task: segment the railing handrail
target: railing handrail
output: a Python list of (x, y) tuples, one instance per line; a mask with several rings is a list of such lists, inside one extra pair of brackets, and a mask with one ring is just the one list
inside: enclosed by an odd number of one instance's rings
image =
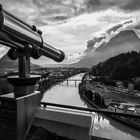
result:
[(122, 113), (118, 112), (109, 111), (101, 109), (87, 108), (80, 107), (68, 105), (57, 104), (55, 103), (41, 102), (41, 105), (43, 105), (43, 107), (51, 106), (65, 108), (69, 109), (73, 109), (83, 111), (93, 112), (100, 113), (107, 115), (117, 115), (126, 117), (139, 118), (140, 120), (140, 115), (126, 113)]
[[(88, 80), (76, 79), (68, 79), (58, 78), (54, 78), (50, 80), (59, 80), (72, 81), (90, 81), (92, 80)], [(44, 78), (43, 78), (41, 79), (46, 79)]]

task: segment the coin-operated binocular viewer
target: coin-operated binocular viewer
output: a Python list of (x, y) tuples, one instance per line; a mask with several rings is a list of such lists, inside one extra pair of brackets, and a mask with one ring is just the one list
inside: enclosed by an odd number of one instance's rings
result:
[[(59, 62), (63, 61), (64, 57), (64, 53), (60, 50), (58, 50), (54, 48), (48, 44), (44, 42), (42, 36), (41, 37), (42, 32), (35, 27), (37, 26), (31, 26), (19, 19), (2, 8), (1, 4), (0, 7), (0, 44), (10, 47), (10, 49), (7, 54), (8, 54), (9, 58), (13, 60), (18, 59), (18, 65), (19, 75), (17, 76), (12, 76), (7, 78), (14, 87), (14, 94), (13, 98), (10, 98), (5, 95), (0, 97), (0, 111), (6, 113), (0, 114), (0, 139), (7, 140), (7, 139), (24, 140), (27, 134), (29, 128), (34, 117), (34, 114), (36, 110), (40, 103), (40, 93), (34, 91), (34, 87), (36, 83), (39, 79), (41, 77), (37, 76), (32, 76), (30, 73), (30, 57), (37, 59), (42, 55), (50, 58), (58, 62)], [(3, 121), (1, 120), (5, 120), (5, 122)]]

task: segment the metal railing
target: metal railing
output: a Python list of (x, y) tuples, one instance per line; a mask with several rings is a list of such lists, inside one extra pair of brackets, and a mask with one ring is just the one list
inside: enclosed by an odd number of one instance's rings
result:
[(87, 108), (80, 107), (67, 105), (57, 104), (55, 103), (41, 102), (41, 105), (44, 105), (42, 106), (46, 108), (48, 106), (59, 107), (69, 109), (73, 109), (77, 110), (84, 111), (92, 112), (101, 113), (105, 115), (117, 115), (126, 117), (139, 118), (140, 120), (140, 115), (126, 113), (122, 113), (118, 112), (109, 111), (101, 109)]

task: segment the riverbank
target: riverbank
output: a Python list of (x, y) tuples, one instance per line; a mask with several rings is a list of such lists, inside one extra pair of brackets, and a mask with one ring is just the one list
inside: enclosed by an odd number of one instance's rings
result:
[[(121, 98), (113, 98), (114, 96), (114, 94), (116, 95), (117, 93), (114, 93), (108, 91), (107, 87), (99, 85), (97, 86), (90, 84), (90, 82), (86, 81), (88, 77), (86, 74), (82, 80), (82, 81), (79, 85), (79, 93), (82, 98), (90, 104), (91, 104), (93, 108), (109, 110), (110, 111), (121, 113), (129, 113), (139, 115), (139, 104), (137, 104), (133, 99), (132, 101), (136, 103), (134, 103), (126, 102), (126, 98), (124, 97), (125, 100), (124, 100)], [(114, 119), (126, 125), (135, 129), (140, 129), (140, 119), (132, 118), (127, 116), (125, 117), (119, 115), (115, 116), (113, 115), (109, 115), (109, 117)], [(118, 95), (120, 97), (119, 95), (128, 96), (123, 93), (119, 93)], [(106, 104), (106, 99), (109, 102), (107, 103)], [(98, 90), (101, 88), (103, 90)], [(108, 96), (108, 100), (107, 98)]]
[(134, 103), (136, 104), (140, 104), (140, 97), (129, 93), (130, 92), (123, 92), (128, 90), (129, 89), (115, 87), (113, 86), (109, 86), (105, 85), (100, 82), (96, 82), (92, 81), (92, 82), (87, 81), (87, 82), (84, 80), (89, 80), (89, 75), (85, 75), (82, 80), (83, 82), (83, 84), (86, 89), (87, 90), (91, 90), (95, 92), (97, 92), (106, 99), (120, 100), (126, 102)]
[[(120, 123), (132, 128), (138, 130), (139, 132), (140, 128), (140, 120), (137, 118), (126, 117), (118, 115), (110, 115), (108, 113), (104, 114), (104, 115)], [(105, 107), (101, 105), (96, 105), (98, 104), (91, 100), (88, 95), (86, 95), (85, 91), (81, 88), (83, 87), (79, 87), (79, 93), (82, 99), (86, 102), (90, 104), (93, 108), (98, 109), (109, 111), (114, 111), (109, 109), (110, 108), (105, 108)], [(117, 112), (116, 110), (115, 112)]]

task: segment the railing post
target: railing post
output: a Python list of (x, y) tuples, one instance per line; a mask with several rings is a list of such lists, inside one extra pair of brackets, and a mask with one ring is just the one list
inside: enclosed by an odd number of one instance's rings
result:
[(76, 86), (76, 79), (75, 81), (75, 88)]

